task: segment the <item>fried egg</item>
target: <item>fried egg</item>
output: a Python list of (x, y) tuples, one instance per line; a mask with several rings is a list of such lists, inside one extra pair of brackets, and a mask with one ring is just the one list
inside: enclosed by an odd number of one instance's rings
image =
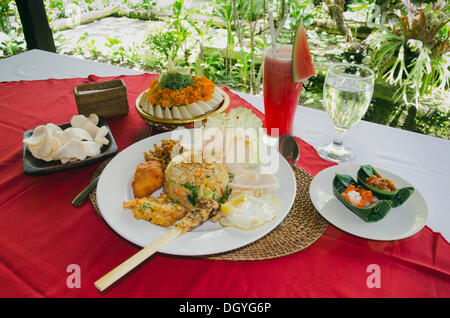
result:
[(264, 194), (260, 196), (256, 196), (250, 192), (246, 193), (242, 193), (237, 196), (232, 197), (231, 199), (221, 206), (219, 221), (222, 226), (229, 226), (244, 230), (251, 230), (275, 219), (279, 212), (279, 204), (277, 195), (269, 194)]

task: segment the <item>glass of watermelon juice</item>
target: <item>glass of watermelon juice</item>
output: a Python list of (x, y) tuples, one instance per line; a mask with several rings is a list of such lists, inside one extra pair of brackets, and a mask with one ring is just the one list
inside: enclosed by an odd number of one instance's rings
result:
[(292, 68), (292, 46), (287, 45), (277, 46), (275, 50), (271, 47), (266, 48), (264, 52), (264, 64), (263, 91), (265, 114), (264, 126), (267, 130), (267, 134), (273, 137), (277, 137), (286, 134), (292, 134), (294, 117), (301, 92), (302, 82), (294, 82)]

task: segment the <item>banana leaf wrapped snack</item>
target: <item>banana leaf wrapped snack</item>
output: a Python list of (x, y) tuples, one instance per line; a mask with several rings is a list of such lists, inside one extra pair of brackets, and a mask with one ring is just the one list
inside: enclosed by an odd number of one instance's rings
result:
[(358, 182), (348, 175), (336, 174), (332, 184), (334, 195), (348, 208), (366, 222), (375, 222), (383, 219), (390, 210), (392, 206), (391, 201), (382, 199), (373, 194), (371, 191), (359, 186)]
[(364, 165), (360, 167), (357, 173), (358, 182), (362, 185), (367, 189), (371, 190), (378, 198), (392, 201), (392, 207), (397, 207), (403, 204), (411, 195), (414, 191), (414, 187), (406, 187), (397, 189), (393, 182), (388, 179), (384, 178), (370, 165)]

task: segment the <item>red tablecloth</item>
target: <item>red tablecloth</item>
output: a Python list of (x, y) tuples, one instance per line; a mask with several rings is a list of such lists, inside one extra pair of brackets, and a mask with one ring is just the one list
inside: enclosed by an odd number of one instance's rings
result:
[[(110, 79), (91, 76), (87, 79), (77, 79), (9, 82), (0, 83), (0, 220), (0, 297), (269, 297), (450, 297), (450, 246), (444, 238), (427, 227), (412, 237), (400, 241), (380, 242), (361, 239), (345, 233), (330, 225), (322, 237), (310, 247), (292, 255), (265, 261), (216, 261), (157, 254), (106, 294), (102, 295), (94, 288), (94, 281), (139, 250), (110, 229), (87, 201), (81, 208), (74, 208), (70, 202), (87, 184), (99, 164), (44, 176), (25, 176), (22, 165), (22, 139), (24, 131), (41, 124), (68, 122), (77, 111), (73, 94), (73, 86), (82, 83)], [(145, 74), (136, 76), (121, 76), (127, 85), (130, 108), (129, 116), (107, 119), (120, 151), (130, 145), (136, 137), (143, 122), (134, 109), (134, 103), (138, 94), (146, 89), (154, 75)], [(332, 164), (319, 158), (310, 145), (299, 139), (301, 158), (299, 164), (313, 175)], [(68, 288), (67, 280), (72, 271), (71, 264), (79, 265), (81, 273), (81, 288)], [(231, 99), (231, 107), (250, 107), (262, 118), (262, 114), (236, 95), (226, 90)], [(379, 288), (370, 288), (366, 281), (371, 278), (373, 263), (379, 270)]]

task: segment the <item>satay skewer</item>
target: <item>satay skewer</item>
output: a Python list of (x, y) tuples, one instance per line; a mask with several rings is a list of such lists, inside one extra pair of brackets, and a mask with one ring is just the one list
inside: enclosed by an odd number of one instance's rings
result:
[(173, 228), (166, 232), (157, 239), (109, 272), (94, 283), (96, 288), (100, 291), (103, 291), (113, 284), (152, 255), (164, 246), (179, 236), (189, 231), (205, 222), (211, 217), (217, 214), (220, 205), (215, 201), (211, 199), (202, 198), (197, 200), (196, 207), (188, 212)]

